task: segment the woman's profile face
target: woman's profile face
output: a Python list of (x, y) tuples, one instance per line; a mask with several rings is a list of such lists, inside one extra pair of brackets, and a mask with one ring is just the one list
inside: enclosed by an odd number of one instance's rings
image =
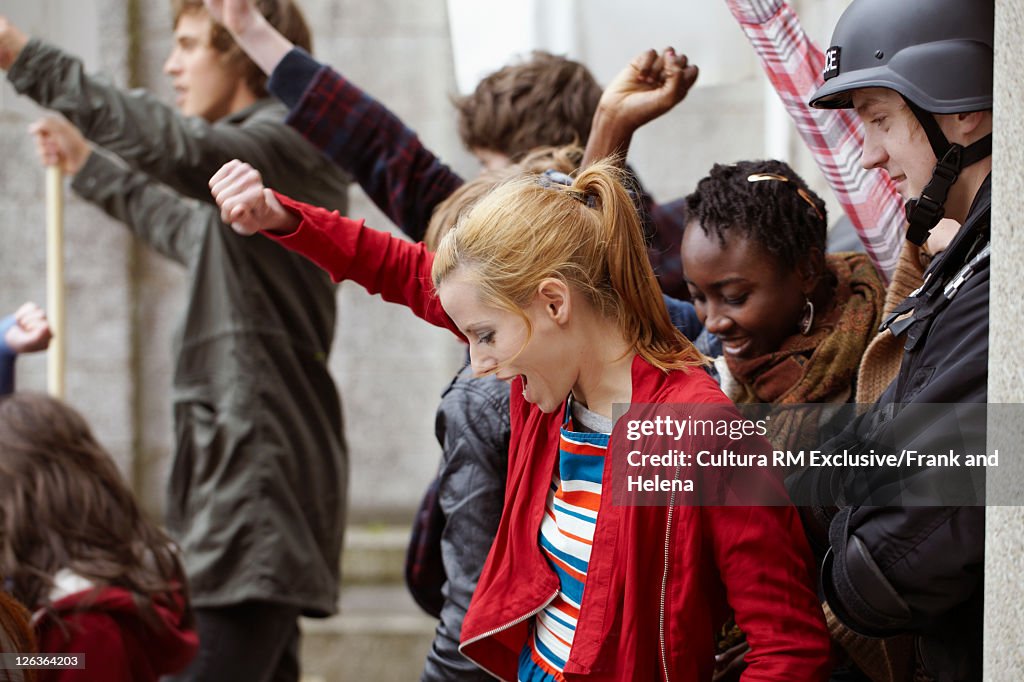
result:
[(739, 359), (749, 359), (777, 351), (785, 339), (796, 333), (805, 307), (804, 278), (798, 270), (785, 268), (777, 258), (752, 239), (728, 232), (724, 246), (716, 235), (707, 235), (697, 223), (690, 223), (684, 234), (681, 251), (686, 282), (698, 314), (707, 329), (721, 340), (724, 354)]
[(500, 380), (512, 382), (517, 378), (521, 379), (523, 396), (528, 402), (536, 404), (543, 412), (550, 413), (559, 410), (578, 379), (580, 357), (575, 347), (560, 330), (548, 304), (539, 296), (523, 310), (532, 325), (532, 334), (523, 317), (513, 312), (481, 301), (476, 283), (460, 270), (454, 273), (440, 284), (438, 293), (442, 306), (465, 336), (469, 344), (472, 369), (477, 376), (493, 373)]

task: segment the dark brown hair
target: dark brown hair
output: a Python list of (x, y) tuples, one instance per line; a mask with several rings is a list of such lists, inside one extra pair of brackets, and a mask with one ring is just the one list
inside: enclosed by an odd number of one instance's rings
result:
[(542, 51), (535, 51), (527, 62), (508, 65), (484, 78), (472, 94), (454, 100), (458, 115), (458, 127), (461, 140), (467, 149), (485, 149), (501, 153), (518, 162), (529, 150), (542, 146), (585, 145), (590, 133), (591, 123), (602, 91), (591, 73), (583, 64)]
[[(279, 32), (292, 43), (312, 54), (312, 36), (304, 16), (296, 4), (290, 0), (255, 0), (256, 7)], [(213, 21), (209, 42), (215, 49), (224, 54), (226, 60), (237, 63), (241, 68), (244, 80), (255, 96), (262, 97), (267, 95), (267, 76), (245, 53), (236, 43), (225, 27)], [(176, 26), (182, 15), (186, 13), (200, 13), (207, 15), (203, 0), (171, 0), (174, 25)]]
[[(142, 514), (110, 455), (95, 439), (83, 417), (67, 404), (45, 395), (21, 392), (0, 399), (0, 572), (15, 597), (31, 608), (47, 608), (56, 573), (65, 568), (101, 587), (116, 586), (132, 592), (143, 617), (153, 624), (159, 623), (152, 605), (184, 591), (182, 570), (175, 549), (168, 537)], [(191, 614), (187, 611), (184, 626), (191, 623)]]

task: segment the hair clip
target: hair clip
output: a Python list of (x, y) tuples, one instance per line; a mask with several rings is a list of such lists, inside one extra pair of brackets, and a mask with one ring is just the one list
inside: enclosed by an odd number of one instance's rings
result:
[(820, 209), (807, 191), (800, 187), (795, 185), (791, 179), (781, 174), (769, 173), (754, 173), (747, 176), (747, 181), (751, 183), (773, 180), (792, 184), (800, 197), (813, 209), (820, 220), (824, 221), (825, 217)]
[(549, 169), (538, 176), (538, 182), (542, 187), (556, 189), (570, 196), (590, 208), (596, 208), (596, 197), (575, 189), (571, 189), (574, 180), (568, 175), (564, 173), (553, 169)]

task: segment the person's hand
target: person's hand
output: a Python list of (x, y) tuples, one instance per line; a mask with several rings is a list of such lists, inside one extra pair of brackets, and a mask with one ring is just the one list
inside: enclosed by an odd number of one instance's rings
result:
[(7, 71), (15, 61), (28, 41), (29, 37), (19, 29), (4, 16), (0, 14), (0, 69)]
[(278, 232), (293, 232), (299, 225), (299, 217), (284, 208), (270, 189), (264, 186), (260, 173), (248, 164), (237, 160), (233, 160), (224, 165), (210, 180), (211, 192), (221, 212), (221, 218), (226, 223), (230, 223), (233, 229), (240, 234), (250, 236), (262, 230)]
[(257, 22), (263, 18), (253, 0), (204, 0), (207, 11), (214, 21), (223, 25), (231, 33), (235, 35), (243, 34)]
[(674, 49), (669, 47), (659, 54), (653, 48), (637, 55), (604, 90), (598, 106), (602, 113), (614, 119), (622, 126), (634, 130), (665, 113), (683, 100), (698, 77), (698, 67), (689, 64), (686, 55), (677, 55)]
[(52, 333), (45, 312), (36, 303), (26, 302), (15, 313), (15, 323), (9, 328), (4, 336), (4, 340), (9, 348), (16, 353), (20, 354), (41, 351), (47, 348), (52, 337)]
[(739, 679), (741, 673), (746, 668), (745, 655), (751, 648), (745, 639), (715, 656), (715, 666), (712, 679), (713, 682), (731, 682)]
[(270, 75), (288, 52), (294, 47), (290, 40), (281, 34), (263, 15), (255, 5), (254, 0), (203, 0), (206, 8), (212, 19), (221, 24), (231, 33), (236, 43), (265, 74)]
[(38, 157), (44, 166), (59, 166), (64, 173), (75, 175), (84, 165), (92, 152), (92, 147), (77, 128), (63, 117), (56, 114), (47, 114), (29, 127), (29, 131), (34, 139)]

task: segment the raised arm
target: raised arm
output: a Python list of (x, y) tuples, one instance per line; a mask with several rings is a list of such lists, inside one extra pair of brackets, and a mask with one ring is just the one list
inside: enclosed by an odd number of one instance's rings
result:
[(594, 115), (590, 138), (587, 143), (582, 166), (616, 154), (624, 163), (633, 133), (641, 126), (667, 112), (684, 99), (697, 78), (699, 72), (697, 67), (689, 64), (686, 55), (677, 55), (674, 49), (670, 47), (659, 53), (652, 49), (646, 50), (633, 59), (604, 90)]
[(824, 61), (824, 54), (808, 37), (791, 7), (783, 0), (726, 0), (727, 5), (754, 48), (769, 79), (796, 125), (798, 131), (855, 228), (868, 253), (887, 281), (895, 268), (904, 239), (905, 225), (903, 203), (888, 176), (877, 170), (864, 170), (860, 164), (863, 134), (861, 125), (852, 110), (814, 110), (806, 104), (820, 84)]
[(87, 74), (80, 59), (40, 40), (28, 38), (5, 20), (0, 26), (0, 55), (0, 63), (14, 88), (42, 106), (61, 113), (74, 123), (90, 141), (115, 153), (133, 166), (188, 196), (210, 202), (207, 179), (230, 159), (243, 158), (259, 168), (274, 169), (281, 165), (280, 158), (294, 156), (290, 150), (279, 148), (299, 140), (285, 140), (273, 129), (281, 127), (278, 115), (248, 122), (246, 126), (208, 122), (198, 117), (187, 117), (143, 90), (124, 90), (103, 79)]
[(461, 338), (461, 333), (442, 308), (432, 283), (431, 270), (434, 255), (421, 243), (414, 244), (386, 233), (365, 227), (362, 221), (355, 221), (330, 211), (292, 200), (265, 187), (259, 172), (247, 164), (235, 160), (223, 167), (209, 182), (212, 194), (221, 210), (221, 218), (240, 234), (251, 235), (261, 232), (288, 248), (306, 257), (331, 275), (335, 282), (350, 280), (359, 284), (372, 294), (378, 294), (385, 300), (407, 306), (418, 316), (436, 326), (447, 328)]
[[(684, 99), (698, 76), (698, 67), (689, 64), (685, 55), (677, 55), (671, 47), (660, 53), (648, 50), (636, 56), (604, 91), (595, 114), (583, 162), (584, 167), (597, 160), (615, 154), (624, 164), (632, 135), (637, 128), (665, 113)], [(648, 256), (664, 291), (673, 296), (686, 296), (679, 254), (681, 239), (685, 226), (685, 201), (679, 200), (666, 204), (658, 204), (637, 181), (639, 195), (637, 200), (648, 241)]]
[(207, 10), (231, 32), (236, 42), (270, 77), (267, 88), (289, 108), (288, 123), (352, 176), (376, 205), (404, 232), (416, 241), (421, 241), (435, 207), (463, 183), (463, 179), (438, 159), (396, 115), (337, 72), (318, 62), (283, 38), (253, 7), (251, 0), (206, 0)]
[(184, 265), (188, 264), (206, 229), (216, 229), (217, 213), (215, 207), (187, 200), (143, 173), (130, 169), (119, 159), (99, 149), (94, 149), (71, 123), (55, 115), (49, 115), (33, 124), (30, 129), (35, 140), (37, 152), (43, 165), (60, 165), (64, 172), (74, 177), (72, 187), (80, 196), (103, 209), (107, 214), (123, 223), (162, 254)]

